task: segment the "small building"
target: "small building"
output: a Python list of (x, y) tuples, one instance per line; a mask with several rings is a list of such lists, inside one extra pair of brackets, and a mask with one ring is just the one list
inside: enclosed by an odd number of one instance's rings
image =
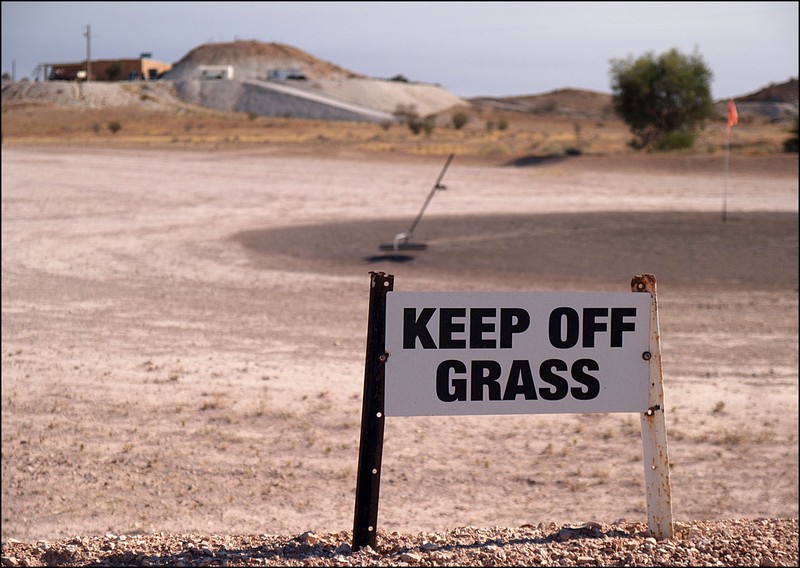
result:
[(201, 65), (198, 69), (200, 74), (198, 78), (205, 80), (229, 80), (233, 79), (234, 73), (234, 68), (230, 65)]
[(273, 81), (302, 80), (306, 80), (306, 77), (300, 68), (281, 68), (268, 71), (268, 80)]
[(51, 63), (43, 64), (45, 71), (45, 81), (52, 81), (62, 80), (69, 81), (76, 81), (87, 80), (89, 69), (91, 73), (91, 81), (119, 81), (156, 80), (172, 68), (172, 64), (158, 61), (149, 58), (141, 57), (136, 59), (91, 60), (88, 66), (86, 61), (75, 63)]

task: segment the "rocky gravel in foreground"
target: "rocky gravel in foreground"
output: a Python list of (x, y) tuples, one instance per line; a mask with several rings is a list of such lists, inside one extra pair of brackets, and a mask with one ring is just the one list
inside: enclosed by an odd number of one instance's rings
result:
[(463, 527), (441, 532), (412, 534), (380, 531), (375, 551), (370, 546), (352, 553), (352, 533), (348, 531), (323, 534), (308, 532), (298, 535), (207, 535), (166, 533), (77, 537), (55, 541), (24, 543), (12, 539), (2, 543), (2, 566), (284, 566), (298, 565), (319, 566), (723, 566), (798, 566), (798, 519), (757, 519), (675, 523), (674, 539), (660, 541), (648, 536), (645, 524), (621, 522), (613, 524), (588, 523), (577, 526), (558, 526), (554, 524), (525, 525), (517, 528), (485, 528)]

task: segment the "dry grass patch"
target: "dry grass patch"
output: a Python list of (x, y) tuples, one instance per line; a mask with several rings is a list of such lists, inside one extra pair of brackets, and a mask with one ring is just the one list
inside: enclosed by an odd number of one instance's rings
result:
[[(546, 156), (577, 152), (588, 155), (626, 154), (634, 152), (627, 146), (631, 136), (625, 124), (619, 118), (601, 119), (483, 110), (471, 111), (468, 122), (460, 128), (453, 127), (453, 115), (463, 111), (454, 109), (438, 116), (432, 132), (415, 134), (404, 124), (384, 124), (263, 117), (245, 113), (215, 111), (198, 107), (170, 111), (131, 107), (99, 109), (75, 109), (39, 104), (14, 104), (3, 107), (3, 143), (14, 145), (70, 145), (127, 148), (239, 150), (264, 149), (284, 151), (402, 155), (443, 155), (455, 153), (462, 157), (508, 160), (524, 156)], [(787, 125), (754, 119), (734, 130), (730, 152), (742, 154), (769, 154), (781, 152), (784, 139), (789, 137)], [(722, 153), (724, 148), (724, 124), (711, 123), (697, 138), (694, 153), (711, 154)]]

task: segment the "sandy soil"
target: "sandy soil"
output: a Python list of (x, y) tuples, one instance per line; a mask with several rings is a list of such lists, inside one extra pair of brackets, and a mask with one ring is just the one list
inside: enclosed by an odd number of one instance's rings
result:
[[(31, 541), (77, 535), (176, 532), (268, 534), (343, 531), (352, 529), (370, 270), (393, 273), (397, 290), (628, 290), (631, 276), (649, 271), (658, 278), (674, 518), (678, 521), (798, 516), (798, 184), (796, 156), (732, 159), (727, 191), (727, 220), (720, 219), (725, 184), (720, 163), (691, 159), (615, 163), (588, 158), (517, 168), (454, 162), (415, 234), (430, 247), (403, 262), (382, 257), (377, 245), (408, 228), (444, 162), (436, 158), (380, 160), (242, 153), (4, 147), (2, 158), (2, 537)], [(431, 531), (456, 527), (647, 520), (638, 416), (628, 414), (396, 418), (387, 420), (379, 524), (384, 530)]]

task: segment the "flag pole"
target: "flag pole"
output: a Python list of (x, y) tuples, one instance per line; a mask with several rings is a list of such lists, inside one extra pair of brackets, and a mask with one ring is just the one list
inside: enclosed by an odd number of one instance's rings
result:
[(725, 222), (727, 217), (727, 204), (728, 182), (728, 173), (729, 151), (729, 128), (725, 139), (724, 162), (724, 189), (723, 200), (722, 221)]
[(738, 112), (733, 99), (729, 99), (728, 104), (728, 112), (724, 150), (724, 191), (723, 200), (722, 221), (725, 222), (727, 218), (727, 205), (728, 183), (729, 158), (730, 148), (730, 140), (731, 130), (734, 125), (738, 124)]

